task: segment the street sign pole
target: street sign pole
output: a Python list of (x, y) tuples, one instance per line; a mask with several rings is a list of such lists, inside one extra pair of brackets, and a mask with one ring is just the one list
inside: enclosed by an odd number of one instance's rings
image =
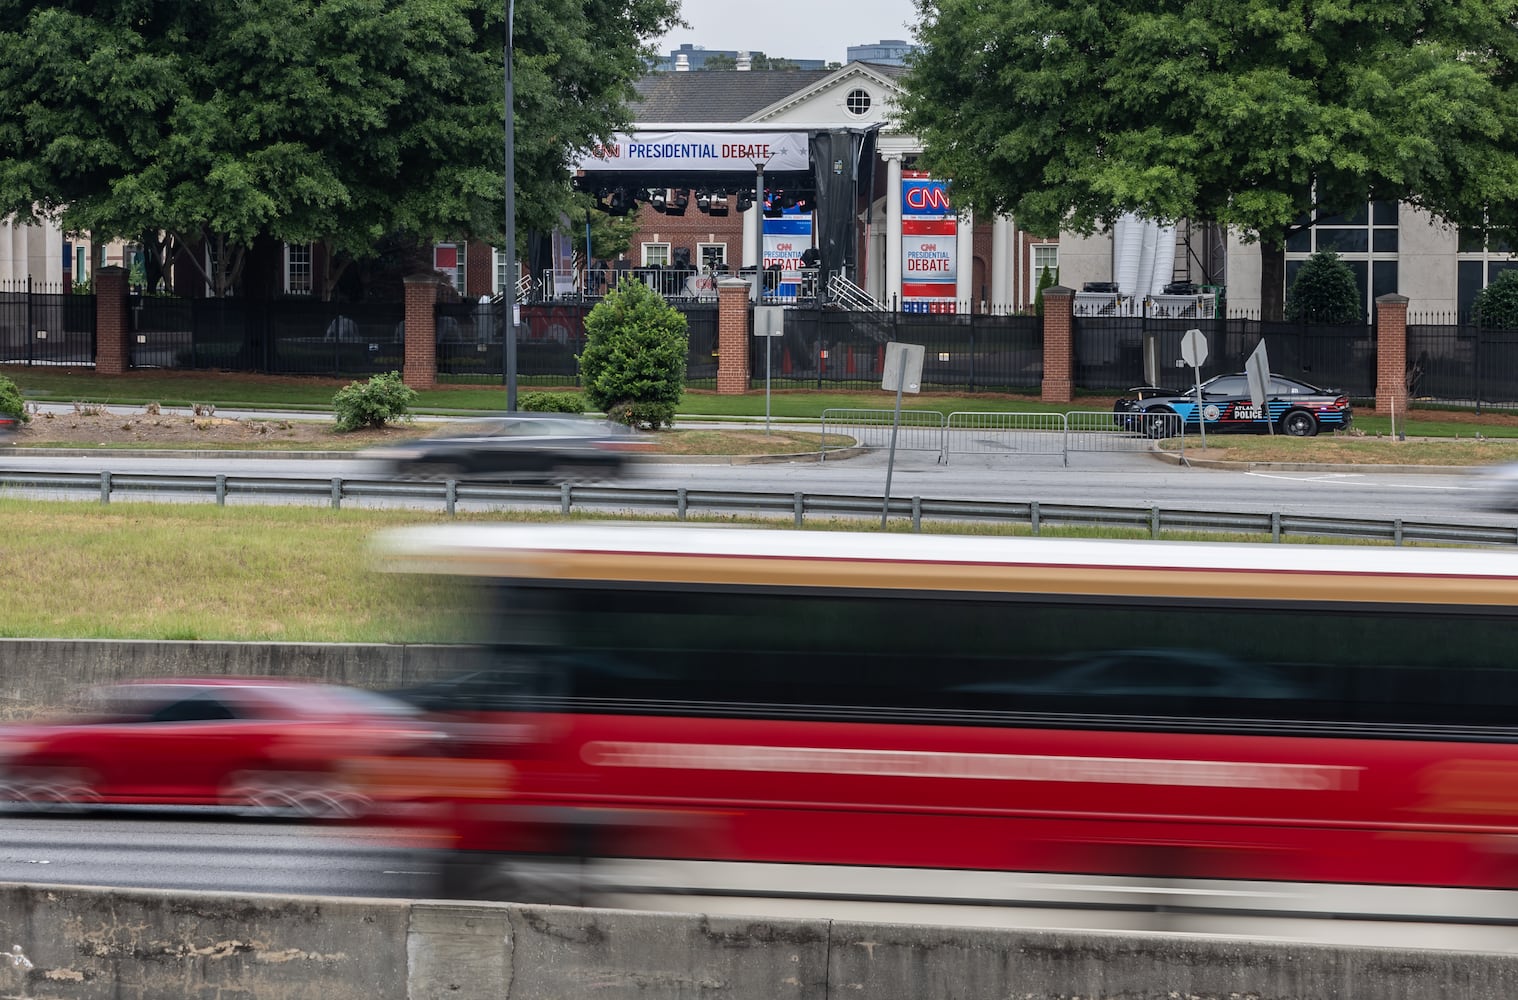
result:
[(767, 435), (771, 433), (771, 395), (772, 355), (771, 342), (774, 338), (784, 336), (785, 307), (760, 305), (754, 307), (754, 336), (765, 338), (765, 431)]
[(917, 393), (920, 387), (925, 348), (921, 345), (906, 344), (893, 341), (887, 344), (882, 377), (882, 389), (895, 390), (895, 404), (881, 517), (881, 529), (885, 530), (887, 526), (895, 454), (901, 414), (903, 391)]
[(1193, 368), (1195, 377), (1195, 387), (1197, 411), (1202, 449), (1206, 449), (1205, 427), (1206, 417), (1203, 411), (1203, 398), (1201, 388), (1200, 369), (1208, 355), (1208, 343), (1200, 329), (1192, 329), (1185, 332), (1181, 344), (1182, 360)]
[(1270, 378), (1268, 356), (1265, 342), (1262, 338), (1246, 361), (1246, 374), (1252, 402), (1265, 419), (1271, 435), (1275, 435), (1275, 425), (1268, 410)]
[(772, 362), (771, 337), (765, 336), (766, 365), (765, 396), (765, 432), (767, 436), (771, 433), (771, 372)]
[(896, 387), (895, 404), (888, 460), (888, 468), (884, 491), (881, 520), (881, 529), (885, 531), (887, 524), (892, 477), (903, 396), (902, 382), (898, 380)]

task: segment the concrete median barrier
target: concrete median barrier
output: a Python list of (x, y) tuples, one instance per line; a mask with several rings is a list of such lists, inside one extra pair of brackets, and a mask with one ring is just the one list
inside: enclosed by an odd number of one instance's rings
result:
[(59, 708), (83, 688), (138, 677), (187, 676), (252, 676), (297, 677), (378, 690), (408, 686), (445, 676), (454, 670), (451, 647), (437, 645), (175, 641), (133, 640), (0, 639), (0, 714), (16, 717)]
[(1336, 998), (1340, 1000), (1506, 1000), (1518, 994), (1518, 956), (1247, 942), (1186, 936), (998, 930), (549, 907), (4, 885), (0, 887), (0, 995), (57, 1000), (444, 1000), (686, 1000), (696, 997), (766, 1000), (1001, 998), (1044, 1000)]

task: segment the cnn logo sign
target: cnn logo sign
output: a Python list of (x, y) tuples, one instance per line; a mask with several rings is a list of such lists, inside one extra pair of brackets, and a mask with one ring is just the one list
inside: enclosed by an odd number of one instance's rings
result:
[(946, 187), (940, 183), (925, 185), (912, 185), (905, 189), (905, 201), (908, 208), (916, 212), (938, 211), (946, 214), (951, 211)]

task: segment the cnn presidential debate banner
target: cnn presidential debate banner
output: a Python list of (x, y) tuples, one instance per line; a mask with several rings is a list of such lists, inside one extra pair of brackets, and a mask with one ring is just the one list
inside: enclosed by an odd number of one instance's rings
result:
[(785, 209), (780, 217), (763, 216), (763, 247), (764, 265), (766, 269), (777, 266), (781, 269), (780, 282), (773, 294), (784, 299), (794, 299), (799, 295), (805, 252), (813, 246), (813, 217), (810, 209)]
[(641, 171), (754, 172), (758, 163), (767, 171), (806, 171), (810, 169), (807, 134), (778, 132), (751, 133), (645, 132), (617, 133), (609, 144), (593, 148), (578, 162), (578, 169), (586, 171)]
[(902, 266), (901, 311), (924, 313), (955, 313), (956, 295), (958, 264), (957, 219), (950, 205), (947, 182), (933, 179), (921, 172), (904, 175), (902, 183)]

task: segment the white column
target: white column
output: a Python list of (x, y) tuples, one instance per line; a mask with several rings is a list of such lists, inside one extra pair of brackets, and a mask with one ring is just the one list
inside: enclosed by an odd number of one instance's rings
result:
[(0, 283), (9, 282), (16, 280), (13, 263), (14, 259), (13, 250), (13, 218), (7, 218), (0, 222)]
[(1007, 216), (997, 216), (992, 223), (990, 306), (994, 312), (1006, 312), (1012, 309), (1009, 278), (1012, 272), (1012, 222)]
[(884, 293), (884, 301), (890, 310), (900, 310), (903, 256), (902, 233), (902, 154), (892, 153), (885, 156), (888, 168), (886, 198), (886, 279)]
[[(43, 258), (41, 262), (45, 281), (50, 285), (61, 286), (63, 281), (62, 256), (64, 240), (62, 232), (55, 224), (47, 223), (44, 228), (41, 241)], [(92, 270), (90, 278), (95, 277)], [(66, 292), (72, 289), (62, 289)]]
[(741, 262), (744, 267), (755, 266), (754, 256), (758, 229), (762, 224), (762, 202), (757, 199), (751, 210), (743, 213), (743, 233)]
[(973, 213), (966, 211), (957, 216), (956, 235), (958, 264), (955, 295), (959, 310), (966, 313), (974, 313), (974, 302), (979, 290), (974, 287), (974, 251), (973, 228), (974, 224)]
[(32, 227), (22, 224), (13, 222), (10, 234), (11, 244), (11, 272), (14, 280), (24, 281), (31, 275), (28, 248), (28, 233)]

